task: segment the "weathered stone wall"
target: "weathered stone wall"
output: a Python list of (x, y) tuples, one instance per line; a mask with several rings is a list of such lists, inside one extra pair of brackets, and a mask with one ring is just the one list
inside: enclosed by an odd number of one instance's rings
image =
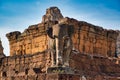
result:
[(13, 32), (12, 32), (6, 35), (9, 40), (10, 48), (10, 54), (11, 56), (16, 55), (31, 54), (44, 51), (46, 48), (47, 50), (47, 35), (45, 33), (45, 26), (42, 26), (45, 24), (37, 24), (39, 25), (35, 25), (31, 26), (22, 33), (18, 32), (19, 31)]
[(74, 49), (78, 49), (81, 53), (88, 54), (96, 55), (101, 56), (106, 56), (113, 57), (115, 56), (116, 48), (116, 41), (118, 34), (116, 31), (103, 29), (102, 27), (96, 26), (93, 25), (86, 22), (80, 21), (78, 21), (74, 19), (69, 18), (65, 18), (61, 20), (60, 23), (65, 23), (71, 25), (75, 26), (74, 27), (74, 33), (72, 37), (72, 38), (74, 45), (72, 45), (76, 48)]
[(12, 56), (6, 57), (0, 60), (1, 61), (0, 66), (0, 75), (2, 78), (13, 77), (18, 76), (35, 75), (41, 73), (45, 73), (48, 66), (49, 67), (51, 64), (51, 59), (50, 55), (48, 51), (40, 53), (33, 54), (35, 55), (30, 55), (16, 56)]
[(120, 72), (120, 67), (119, 69), (120, 63), (120, 59), (116, 58), (101, 57), (97, 56), (93, 56), (88, 54), (84, 54), (80, 53), (76, 54), (73, 52), (70, 56), (70, 67), (76, 72), (73, 74), (68, 74), (60, 73), (60, 74), (56, 72), (57, 73), (46, 73), (46, 69), (51, 65), (51, 56), (48, 49), (48, 51), (43, 52), (41, 53), (37, 53), (32, 55), (16, 56), (12, 56), (6, 57), (0, 60), (1, 61), (0, 70), (0, 76), (1, 80), (7, 79), (8, 80), (42, 80), (97, 80), (95, 79), (100, 80), (119, 80)]
[(120, 76), (120, 67), (119, 69), (120, 63), (120, 59), (116, 58), (112, 58), (104, 57), (95, 56), (83, 54), (77, 53), (79, 54), (71, 54), (70, 64), (70, 68), (71, 67), (76, 70), (76, 73), (79, 74), (83, 74), (91, 76), (101, 75), (105, 76), (118, 77)]

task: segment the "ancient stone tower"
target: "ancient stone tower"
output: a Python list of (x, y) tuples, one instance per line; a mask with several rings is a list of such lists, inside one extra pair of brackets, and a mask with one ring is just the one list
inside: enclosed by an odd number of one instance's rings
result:
[[(75, 19), (66, 17), (63, 17), (60, 11), (57, 7), (51, 7), (46, 10), (46, 14), (42, 17), (42, 22), (37, 24), (33, 25), (30, 26), (21, 33), (21, 32), (17, 31), (11, 32), (7, 34), (6, 35), (9, 41), (10, 51), (10, 56), (0, 58), (0, 80), (120, 80), (120, 59), (115, 56), (116, 52), (120, 54), (120, 33), (114, 30), (108, 30), (98, 26), (93, 25), (84, 21), (79, 21)], [(0, 40), (0, 55), (2, 54), (3, 56), (3, 48)]]
[(54, 21), (58, 21), (63, 18), (63, 16), (60, 11), (57, 7), (51, 7), (46, 10), (46, 14), (42, 17), (42, 22)]

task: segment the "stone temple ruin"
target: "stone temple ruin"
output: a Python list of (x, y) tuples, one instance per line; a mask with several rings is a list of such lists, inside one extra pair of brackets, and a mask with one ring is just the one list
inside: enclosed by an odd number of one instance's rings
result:
[(119, 56), (120, 52), (120, 33), (119, 31), (103, 29), (102, 27), (96, 26), (89, 23), (83, 21), (79, 21), (72, 18), (64, 17), (63, 16), (60, 11), (57, 7), (51, 7), (46, 10), (46, 14), (42, 17), (42, 22), (35, 25), (31, 25), (26, 29), (22, 33), (18, 31), (11, 32), (7, 34), (6, 35), (9, 41), (10, 51), (10, 56), (5, 56), (3, 52), (3, 48), (0, 40), (0, 80), (119, 80), (120, 78), (120, 60)]

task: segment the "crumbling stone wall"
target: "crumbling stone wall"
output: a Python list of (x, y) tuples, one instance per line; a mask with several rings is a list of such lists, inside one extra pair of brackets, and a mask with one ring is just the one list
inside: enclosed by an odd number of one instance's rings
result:
[(106, 57), (94, 56), (87, 54), (77, 53), (79, 54), (74, 54), (74, 51), (70, 56), (70, 67), (76, 72), (73, 74), (68, 74), (60, 73), (62, 74), (56, 73), (46, 73), (46, 69), (51, 65), (51, 57), (49, 51), (50, 50), (41, 53), (37, 53), (32, 55), (16, 56), (12, 56), (6, 57), (1, 59), (0, 72), (0, 76), (1, 80), (7, 79), (8, 80), (21, 80), (19, 79), (26, 80), (53, 80), (51, 79), (60, 80), (66, 80), (64, 79), (73, 80), (78, 80), (82, 79), (89, 80), (108, 80), (119, 80), (120, 72), (120, 67), (119, 69), (120, 63), (120, 59), (116, 58), (110, 58)]
[(65, 18), (61, 20), (60, 23), (65, 23), (71, 25), (73, 25), (75, 30), (74, 31), (74, 35), (72, 37), (74, 45), (73, 45), (75, 49), (79, 50), (79, 52), (86, 54), (88, 54), (102, 56), (114, 57), (115, 56), (116, 48), (116, 41), (118, 34), (116, 31), (112, 30), (108, 30), (101, 28), (103, 27), (96, 26), (86, 22), (80, 21), (78, 21), (74, 19), (70, 18)]
[(36, 25), (33, 25), (31, 26), (22, 33), (18, 32), (19, 31), (12, 32), (6, 35), (9, 40), (10, 48), (10, 54), (11, 56), (16, 55), (32, 54), (34, 53), (41, 52), (47, 49), (47, 35), (45, 33), (45, 26), (42, 25), (44, 24), (40, 24)]
[(17, 76), (24, 76), (29, 75), (29, 76), (38, 74), (43, 73), (45, 73), (48, 66), (49, 67), (51, 64), (51, 58), (49, 52), (50, 51), (45, 51), (45, 52), (33, 54), (34, 55), (30, 55), (16, 56), (11, 56), (5, 57), (1, 59), (0, 60), (1, 64), (0, 62), (0, 78), (5, 79), (3, 78), (12, 77), (10, 78)]
[(120, 63), (120, 59), (116, 58), (102, 57), (98, 56), (94, 56), (80, 53), (78, 54), (71, 54), (70, 64), (70, 68), (71, 67), (76, 70), (76, 73), (79, 74), (83, 74), (91, 76), (101, 75), (105, 76), (118, 77), (120, 76), (120, 67), (119, 69)]

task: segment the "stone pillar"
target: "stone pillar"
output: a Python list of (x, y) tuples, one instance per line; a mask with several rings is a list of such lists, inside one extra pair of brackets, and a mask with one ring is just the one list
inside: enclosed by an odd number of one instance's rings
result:
[(62, 65), (62, 59), (61, 52), (59, 46), (60, 45), (59, 40), (58, 38), (55, 38), (56, 44), (56, 64), (57, 66)]

